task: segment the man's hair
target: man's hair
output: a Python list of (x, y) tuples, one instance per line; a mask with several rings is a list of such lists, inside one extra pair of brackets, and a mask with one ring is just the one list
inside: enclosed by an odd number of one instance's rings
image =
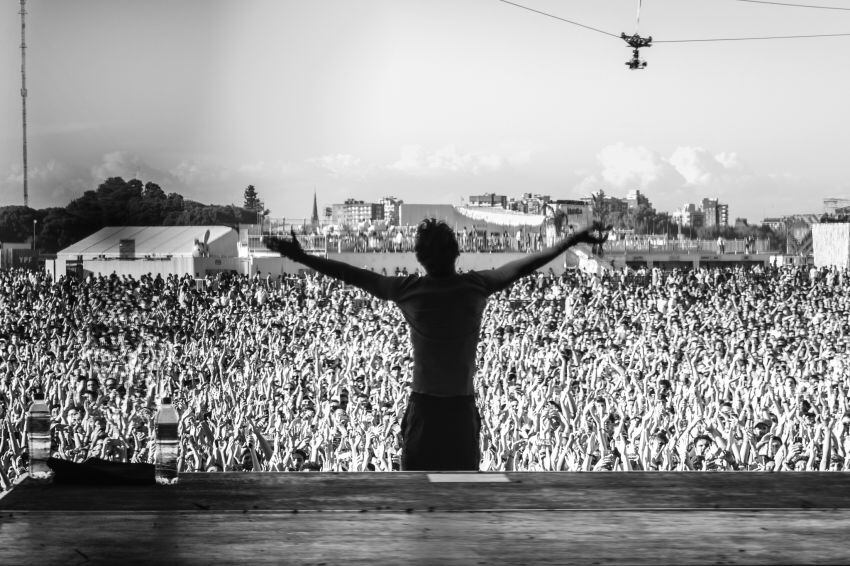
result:
[(714, 442), (713, 438), (711, 436), (704, 434), (699, 434), (694, 440), (694, 444), (699, 441), (702, 440), (706, 441), (709, 445), (713, 444)]
[(426, 218), (418, 225), (414, 249), (417, 259), (429, 275), (445, 276), (453, 273), (456, 259), (460, 255), (458, 243), (453, 230), (443, 221), (438, 221), (433, 218)]

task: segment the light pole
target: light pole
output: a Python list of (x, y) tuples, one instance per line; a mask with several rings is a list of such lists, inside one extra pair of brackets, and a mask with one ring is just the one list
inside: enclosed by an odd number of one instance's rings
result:
[(38, 221), (37, 219), (33, 219), (33, 231), (32, 248), (34, 252), (36, 248), (36, 228)]

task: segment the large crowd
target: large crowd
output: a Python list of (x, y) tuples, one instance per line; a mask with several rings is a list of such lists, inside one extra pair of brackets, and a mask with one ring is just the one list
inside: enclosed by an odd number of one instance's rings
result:
[[(180, 417), (180, 471), (272, 470), (277, 471), (390, 471), (400, 467), (400, 423), (411, 383), (412, 359), (405, 323), (398, 308), (334, 280), (309, 274), (293, 277), (219, 275), (200, 280), (189, 277), (111, 277), (63, 278), (55, 283), (44, 273), (10, 270), (0, 272), (0, 488), (5, 489), (27, 469), (27, 411), (36, 390), (43, 390), (50, 409), (53, 456), (78, 462), (94, 457), (123, 462), (152, 462), (156, 451), (154, 418), (161, 398), (169, 394)], [(475, 389), (482, 419), (481, 470), (780, 470), (850, 470), (850, 348), (850, 271), (785, 266), (776, 268), (617, 272), (600, 277), (574, 272), (530, 276), (491, 298), (482, 324)]]
[[(415, 226), (394, 226), (383, 229), (365, 225), (361, 230), (340, 232), (333, 230), (325, 231), (317, 229), (313, 234), (304, 226), (298, 232), (302, 242), (308, 248), (325, 248), (342, 252), (356, 252), (379, 253), (412, 252), (415, 246)], [(537, 228), (525, 226), (509, 229), (495, 230), (473, 225), (459, 227), (456, 234), (461, 252), (484, 253), (515, 252), (535, 252), (555, 243), (556, 237), (555, 228), (543, 226)], [(277, 231), (282, 236), (288, 236), (288, 232)]]

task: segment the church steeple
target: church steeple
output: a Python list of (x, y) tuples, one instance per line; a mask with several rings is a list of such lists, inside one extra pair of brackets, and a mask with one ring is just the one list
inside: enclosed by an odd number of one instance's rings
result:
[(311, 224), (315, 226), (319, 225), (319, 217), (318, 212), (316, 191), (314, 187), (314, 196), (312, 214), (311, 220)]

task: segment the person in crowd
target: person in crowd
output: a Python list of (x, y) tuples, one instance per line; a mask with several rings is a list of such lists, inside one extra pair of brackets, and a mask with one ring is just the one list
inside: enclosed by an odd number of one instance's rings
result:
[[(702, 269), (684, 271), (623, 271), (597, 276), (569, 270), (559, 277), (547, 272), (523, 279), (491, 295), (482, 314), (473, 382), (480, 418), (480, 470), (576, 471), (580, 470), (825, 471), (850, 470), (850, 270), (834, 268), (778, 267)], [(409, 325), (395, 305), (318, 273), (257, 279), (229, 274), (194, 277), (116, 276), (61, 277), (54, 283), (47, 274), (11, 268), (0, 272), (0, 489), (6, 489), (27, 469), (26, 416), (35, 389), (43, 389), (50, 412), (53, 456), (78, 461), (94, 456), (129, 462), (151, 462), (155, 453), (153, 426), (159, 399), (170, 389), (180, 418), (180, 471), (241, 471), (249, 462), (253, 471), (286, 471), (304, 461), (302, 470), (345, 471), (388, 471), (401, 468), (403, 418), (415, 372)], [(654, 440), (663, 430), (667, 442)], [(260, 286), (268, 295), (257, 301)]]
[(414, 364), (412, 388), (402, 426), (404, 444), (402, 466), (406, 470), (478, 470), (480, 463), (480, 416), (475, 403), (473, 380), (476, 371), (475, 362), (482, 317), (489, 296), (502, 290), (550, 262), (571, 247), (579, 243), (598, 244), (607, 238), (607, 229), (600, 224), (595, 224), (547, 249), (508, 263), (497, 269), (458, 274), (455, 263), (460, 251), (454, 231), (444, 222), (431, 218), (422, 221), (417, 230), (415, 249), (417, 259), (426, 271), (425, 277), (411, 276), (403, 279), (385, 276), (341, 262), (304, 253), (293, 231), (291, 241), (268, 237), (264, 241), (269, 248), (322, 274), (355, 286), (379, 299), (393, 301), (401, 310), (409, 326)]

